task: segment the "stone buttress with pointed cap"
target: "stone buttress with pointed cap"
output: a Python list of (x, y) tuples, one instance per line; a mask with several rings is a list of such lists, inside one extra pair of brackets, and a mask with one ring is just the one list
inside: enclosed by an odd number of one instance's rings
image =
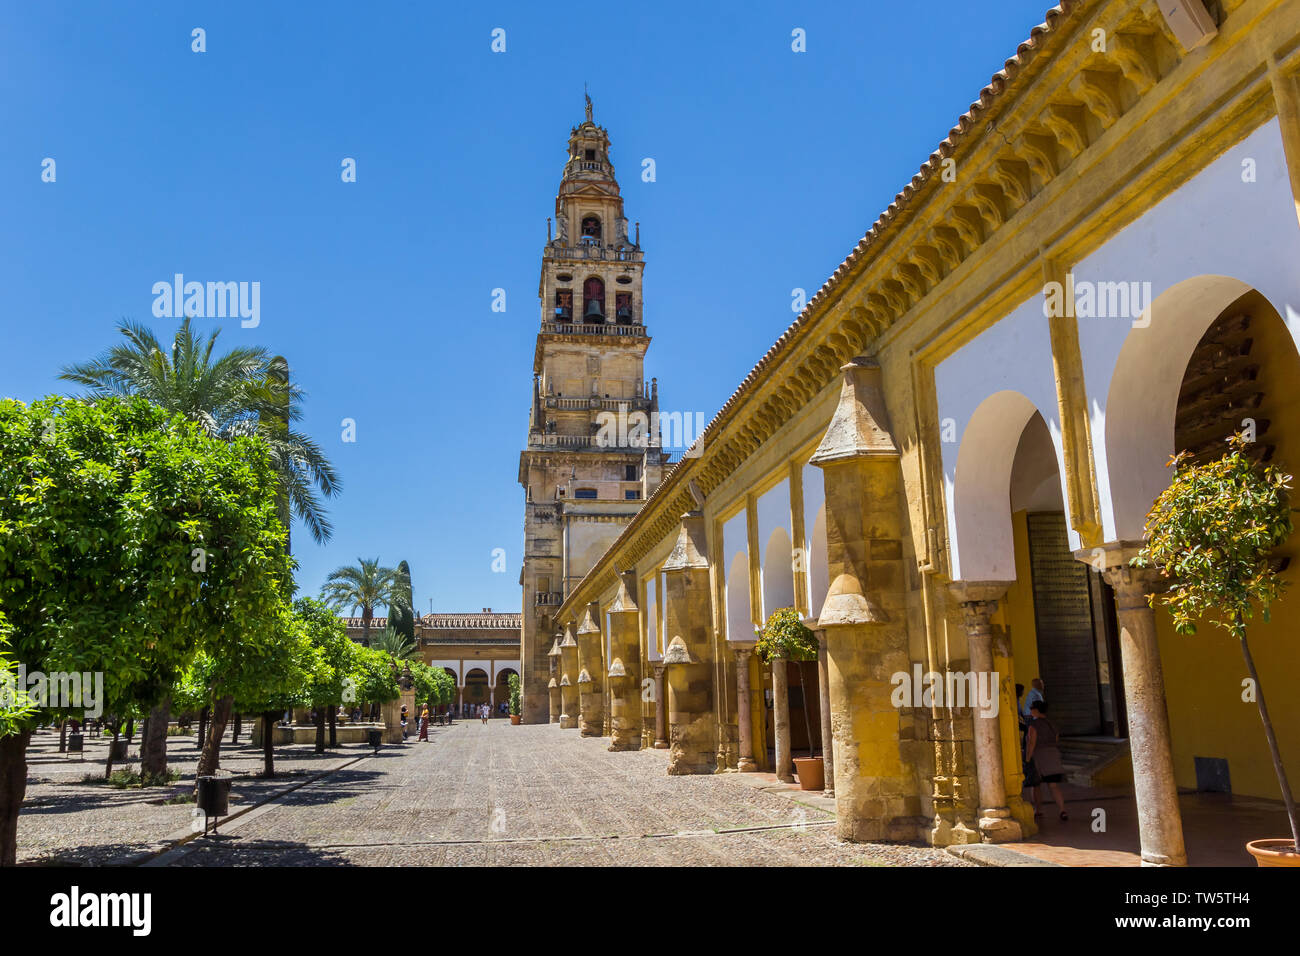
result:
[(636, 597), (638, 583), (634, 570), (619, 573), (616, 595), (607, 613), (609, 617), (611, 665), (608, 674), (611, 681), (610, 710), (611, 751), (635, 750), (641, 746), (643, 722), (642, 705), (640, 635), (640, 615)]
[(925, 739), (917, 740), (912, 718), (893, 705), (891, 675), (909, 670), (905, 567), (903, 548), (905, 514), (899, 451), (890, 431), (881, 367), (871, 359), (857, 358), (842, 367), (843, 381), (838, 405), (811, 463), (823, 469), (827, 528), (827, 564), (831, 583), (817, 626), (825, 631), (838, 837), (848, 840), (916, 840), (927, 828), (921, 805), (922, 781), (915, 768), (925, 765)]
[(668, 773), (673, 774), (713, 773), (717, 770), (718, 746), (713, 677), (714, 656), (708, 559), (704, 517), (700, 511), (692, 511), (682, 516), (678, 538), (662, 569), (664, 584), (664, 633), (669, 642), (664, 657), (670, 748)]

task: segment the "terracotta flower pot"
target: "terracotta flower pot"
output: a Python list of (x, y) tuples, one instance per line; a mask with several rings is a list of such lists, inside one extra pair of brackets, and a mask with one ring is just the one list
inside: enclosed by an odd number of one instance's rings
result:
[(801, 758), (795, 757), (793, 761), (801, 790), (808, 791), (820, 791), (825, 789), (823, 758), (819, 757), (809, 758)]
[(1296, 851), (1293, 841), (1289, 838), (1256, 840), (1248, 843), (1246, 848), (1255, 858), (1257, 865), (1261, 867), (1300, 867), (1300, 852)]
[(516, 714), (510, 714), (510, 721), (512, 725), (518, 725), (521, 723), (521, 719), (520, 715)]

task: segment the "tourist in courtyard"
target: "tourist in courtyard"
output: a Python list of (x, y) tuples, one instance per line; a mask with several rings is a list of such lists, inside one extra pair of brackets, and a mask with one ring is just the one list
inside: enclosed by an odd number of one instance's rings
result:
[(1027, 733), (1026, 758), (1034, 773), (1034, 780), (1030, 784), (1036, 819), (1042, 816), (1039, 808), (1040, 800), (1040, 783), (1047, 783), (1058, 807), (1061, 820), (1068, 820), (1060, 785), (1064, 777), (1064, 770), (1059, 749), (1058, 734), (1055, 726), (1046, 718), (1047, 704), (1046, 700), (1036, 700), (1031, 705), (1032, 720)]
[(422, 710), (419, 722), (419, 727), (418, 740), (429, 741), (429, 713), (427, 707)]

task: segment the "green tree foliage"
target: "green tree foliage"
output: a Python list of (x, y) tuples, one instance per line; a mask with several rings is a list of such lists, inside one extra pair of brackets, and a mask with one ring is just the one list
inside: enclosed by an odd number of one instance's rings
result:
[(363, 634), (361, 643), (367, 647), (370, 643), (370, 625), (377, 607), (409, 606), (411, 598), (409, 584), (402, 581), (396, 569), (379, 565), (379, 559), (359, 559), (356, 565), (339, 567), (329, 575), (322, 589), (322, 599), (336, 611), (361, 610)]
[(1153, 608), (1158, 601), (1169, 607), (1177, 633), (1194, 636), (1199, 621), (1208, 619), (1238, 640), (1255, 691), (1257, 705), (1288, 815), (1295, 850), (1300, 853), (1300, 822), (1247, 638), (1247, 624), (1257, 607), (1263, 620), (1269, 620), (1270, 607), (1285, 587), (1273, 559), (1274, 551), (1290, 537), (1293, 527), (1289, 498), (1292, 476), (1273, 465), (1257, 465), (1248, 454), (1250, 445), (1241, 434), (1230, 439), (1230, 451), (1218, 460), (1198, 465), (1184, 452), (1169, 461), (1174, 473), (1169, 487), (1158, 497), (1146, 519), (1145, 545), (1132, 564), (1157, 569), (1171, 583), (1166, 593), (1149, 596)]
[(212, 331), (204, 342), (194, 334), (189, 316), (184, 319), (169, 348), (164, 348), (149, 329), (139, 323), (124, 322), (117, 328), (125, 340), (94, 360), (65, 367), (61, 379), (89, 387), (91, 397), (140, 396), (168, 411), (198, 423), (210, 436), (228, 439), (255, 434), (264, 440), (278, 478), (282, 522), (287, 526), (290, 513), (302, 520), (318, 543), (326, 542), (333, 532), (320, 498), (336, 496), (341, 489), (341, 481), (321, 448), (308, 436), (292, 428), (301, 418), (304, 393), (290, 381), (286, 360), (259, 348), (239, 347), (213, 358), (219, 330)]
[(408, 637), (390, 626), (386, 628), (372, 644), (373, 647), (384, 652), (398, 662), (410, 661), (418, 658), (418, 651), (414, 638)]
[(773, 612), (761, 631), (755, 648), (762, 660), (768, 661), (778, 657), (790, 661), (807, 661), (817, 659), (818, 646), (815, 634), (803, 623), (794, 608), (782, 608)]
[(36, 707), (27, 694), (25, 688), (19, 685), (15, 668), (8, 652), (10, 627), (0, 613), (0, 737), (17, 734), (24, 725), (26, 720), (35, 715)]
[(521, 715), (521, 677), (516, 673), (512, 673), (508, 676), (509, 698), (509, 712), (513, 715)]
[(397, 672), (389, 655), (377, 649), (358, 646), (353, 674), (356, 682), (355, 692), (358, 700), (373, 703), (382, 703), (398, 699), (400, 694)]
[[(12, 627), (12, 655), (33, 670), (103, 674), (103, 712), (120, 715), (160, 699), (201, 647), (222, 661), (253, 651), (283, 609), (292, 576), (276, 505), (277, 484), (264, 445), (256, 438), (213, 439), (195, 424), (140, 399), (85, 402), (52, 397), (29, 406), (13, 400), (0, 401), (0, 607)], [(24, 720), (12, 742), (0, 737), (0, 780), (12, 780), (16, 766), (25, 766), (25, 748), (35, 722), (81, 715), (82, 709), (62, 702)], [(0, 864), (14, 860), (17, 814), (25, 787), (13, 786), (0, 793)]]

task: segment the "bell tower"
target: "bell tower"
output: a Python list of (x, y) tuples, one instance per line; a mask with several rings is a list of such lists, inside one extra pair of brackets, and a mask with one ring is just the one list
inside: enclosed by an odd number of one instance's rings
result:
[(554, 230), (549, 218), (540, 274), (541, 321), (536, 341), (527, 445), (520, 455), (519, 480), (525, 491), (525, 547), (520, 581), (523, 593), (522, 653), (523, 719), (530, 724), (548, 720), (549, 653), (556, 634), (555, 612), (571, 587), (581, 580), (660, 483), (668, 461), (653, 427), (658, 411), (657, 382), (645, 382), (642, 365), (650, 341), (644, 322), (642, 283), (644, 264), (638, 225), (631, 239), (605, 129), (593, 123), (591, 99), (587, 96), (585, 121), (570, 131), (568, 153), (555, 203)]

